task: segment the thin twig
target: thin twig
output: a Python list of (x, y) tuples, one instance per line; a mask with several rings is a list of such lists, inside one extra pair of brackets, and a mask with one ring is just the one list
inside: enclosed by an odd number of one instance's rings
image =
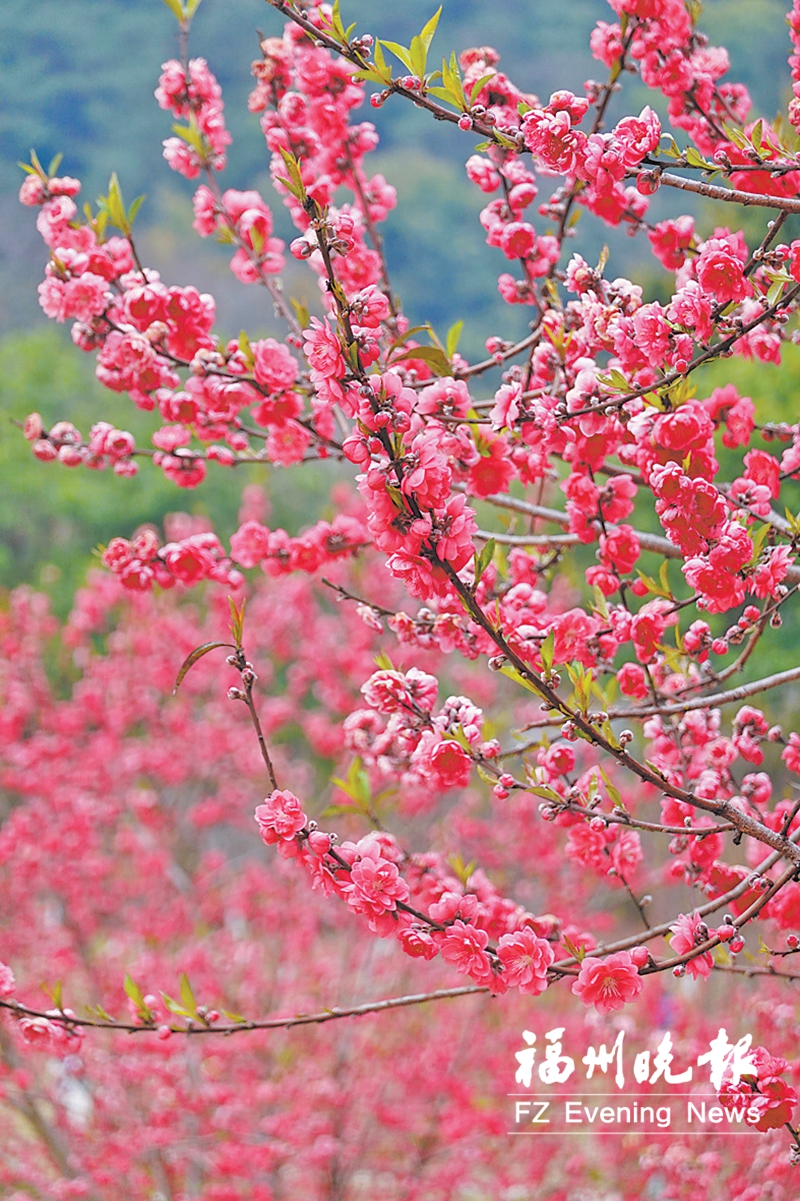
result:
[[(487, 988), (475, 985), (438, 990), (429, 993), (401, 996), (349, 1007), (334, 1007), (310, 1014), (245, 1021), (226, 1025), (195, 1025), (170, 1027), (174, 1033), (190, 1035), (223, 1034), (229, 1035), (248, 1030), (267, 1029), (286, 1029), (301, 1025), (317, 1024), (348, 1017), (356, 1017), (434, 1001), (487, 992)], [(50, 1013), (29, 1007), (17, 1002), (0, 999), (0, 1007), (24, 1017), (42, 1018), (69, 1027), (121, 1030), (133, 1034), (152, 1033), (157, 1030), (156, 1024), (142, 1025), (112, 1020), (85, 1019)]]

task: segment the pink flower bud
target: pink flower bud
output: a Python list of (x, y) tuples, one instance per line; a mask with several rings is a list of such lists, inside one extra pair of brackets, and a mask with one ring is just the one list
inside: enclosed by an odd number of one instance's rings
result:
[(290, 252), (292, 256), (299, 260), (303, 260), (308, 259), (313, 253), (315, 248), (306, 238), (302, 237), (293, 240), (290, 244)]
[(41, 439), (44, 427), (41, 416), (35, 412), (27, 417), (24, 424), (23, 431), (24, 437), (31, 442), (35, 442)]
[(33, 453), (37, 459), (44, 462), (51, 461), (58, 457), (58, 450), (48, 439), (41, 439), (33, 443), (32, 447)]
[(636, 967), (641, 970), (649, 963), (649, 952), (647, 948), (643, 946), (633, 947), (630, 953), (631, 960)]

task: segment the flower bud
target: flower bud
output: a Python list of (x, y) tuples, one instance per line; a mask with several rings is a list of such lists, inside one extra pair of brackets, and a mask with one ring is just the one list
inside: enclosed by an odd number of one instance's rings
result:
[(44, 430), (43, 422), (41, 417), (36, 411), (27, 417), (24, 424), (23, 431), (24, 437), (31, 442), (35, 442), (41, 438)]

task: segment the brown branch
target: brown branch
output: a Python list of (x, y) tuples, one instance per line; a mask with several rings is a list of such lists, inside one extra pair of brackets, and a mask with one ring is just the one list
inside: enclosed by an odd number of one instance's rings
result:
[[(264, 1029), (286, 1029), (298, 1026), (323, 1023), (349, 1017), (356, 1017), (425, 1003), (432, 1001), (488, 992), (485, 987), (475, 985), (438, 990), (429, 993), (400, 996), (349, 1007), (334, 1007), (314, 1013), (247, 1021), (230, 1024), (171, 1026), (173, 1033), (192, 1035), (220, 1034), (229, 1035), (244, 1031)], [(87, 1019), (68, 1017), (42, 1011), (17, 1002), (0, 999), (0, 1007), (20, 1016), (41, 1017), (68, 1027), (120, 1030), (131, 1034), (154, 1033), (157, 1029), (157, 1024), (142, 1025), (112, 1020)]]
[[(800, 214), (800, 199), (781, 197), (743, 191), (681, 177), (663, 171), (659, 177), (661, 185), (703, 196), (709, 199), (738, 204), (746, 207), (755, 206), (776, 209), (789, 214)], [(639, 167), (631, 170), (630, 174), (637, 175), (648, 169)]]

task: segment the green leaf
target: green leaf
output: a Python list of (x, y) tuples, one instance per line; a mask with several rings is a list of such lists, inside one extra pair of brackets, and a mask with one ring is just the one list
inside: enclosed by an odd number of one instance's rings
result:
[(544, 669), (548, 674), (552, 671), (554, 659), (555, 629), (551, 628), (540, 647), (540, 653)]
[(466, 886), (469, 879), (475, 870), (476, 866), (476, 861), (465, 862), (459, 853), (454, 853), (449, 856), (447, 861), (462, 884)]
[(369, 67), (361, 68), (353, 73), (353, 78), (358, 81), (363, 82), (367, 81), (382, 84), (389, 82), (383, 78), (381, 74), (377, 71), (373, 65)]
[(197, 1005), (193, 991), (186, 973), (182, 973), (180, 979), (180, 991), (181, 1001), (192, 1014), (196, 1014)]
[[(332, 804), (325, 807), (320, 814), (320, 818), (327, 818), (353, 814), (353, 805), (343, 805)], [(336, 782), (332, 777), (332, 782)]]
[(390, 83), (392, 76), (391, 69), (386, 61), (381, 48), (380, 42), (376, 40), (373, 51), (373, 66), (380, 78), (380, 82), (385, 83)]
[(768, 307), (771, 307), (777, 303), (784, 289), (784, 282), (778, 278), (771, 285), (767, 293), (767, 301)]
[(290, 302), (299, 324), (303, 330), (310, 324), (310, 315), (307, 306), (296, 300), (291, 297)]
[(351, 370), (354, 374), (358, 374), (361, 366), (359, 355), (359, 347), (358, 342), (354, 340), (353, 342), (342, 346), (343, 355)]
[(173, 691), (173, 696), (176, 695), (181, 683), (190, 669), (204, 656), (211, 651), (223, 647), (235, 650), (237, 649), (234, 645), (226, 642), (212, 642), (203, 645), (197, 648), (186, 658), (179, 671)]
[(191, 1011), (168, 995), (162, 992), (161, 996), (165, 1006), (170, 1012), (178, 1016), (190, 1018), (194, 1015)]
[(597, 376), (598, 381), (602, 383), (607, 387), (615, 391), (628, 392), (631, 386), (623, 374), (614, 368), (607, 376)]
[(255, 356), (247, 332), (243, 330), (240, 333), (238, 341), (239, 348), (248, 369), (252, 370), (255, 362)]
[(388, 353), (390, 356), (396, 348), (406, 343), (408, 339), (420, 332), (430, 333), (430, 326), (426, 325), (412, 327), (404, 332), (402, 336), (398, 338), (390, 344)]
[(62, 985), (62, 981), (58, 979), (52, 991), (52, 998), (55, 1008), (59, 1009), (63, 1009), (62, 1000), (63, 1002)]
[(470, 106), (475, 104), (480, 93), (484, 88), (494, 77), (496, 72), (492, 71), (484, 75), (473, 84), (470, 90)]
[(639, 578), (654, 595), (660, 596), (666, 599), (670, 599), (669, 593), (665, 593), (661, 586), (656, 580), (637, 569), (637, 574)]
[(466, 101), (455, 52), (453, 53), (449, 64), (443, 58), (442, 67), (442, 76), (444, 87), (456, 107), (465, 110), (469, 107)]
[[(451, 104), (460, 110), (462, 106), (454, 95), (452, 91), (443, 87), (438, 87), (428, 86), (425, 93), (432, 95), (443, 102)], [(475, 148), (480, 150), (480, 147)]]
[(133, 979), (129, 973), (126, 973), (124, 980), (124, 990), (126, 994), (134, 1003), (139, 1009), (146, 1009), (143, 995), (139, 986)]
[(303, 203), (305, 203), (307, 196), (300, 169), (299, 161), (295, 155), (281, 146), (280, 151), (282, 159), (289, 175), (289, 179), (280, 179), (293, 195)]
[(563, 799), (552, 789), (546, 786), (538, 785), (529, 785), (527, 790), (539, 797), (561, 803)]
[(750, 561), (751, 565), (755, 565), (760, 557), (762, 551), (766, 540), (772, 527), (768, 524), (761, 526), (755, 534), (751, 535), (754, 549), (753, 554)]
[(475, 587), (477, 587), (486, 569), (491, 562), (495, 551), (496, 544), (494, 537), (487, 540), (480, 553), (475, 552)]
[(408, 70), (411, 74), (416, 74), (409, 50), (401, 45), (391, 41), (381, 40), (378, 44), (387, 48)]
[(245, 614), (246, 598), (243, 598), (241, 606), (238, 608), (233, 599), (229, 595), (228, 600), (229, 609), (231, 614), (231, 630), (237, 649), (241, 648), (243, 635), (244, 618)]
[(409, 55), (412, 65), (413, 73), (420, 79), (424, 78), (426, 70), (427, 60), (427, 53), (418, 35), (414, 36), (411, 41), (409, 51)]
[(582, 665), (578, 664), (579, 671), (575, 683), (575, 695), (582, 713), (587, 714), (591, 698), (591, 692), (593, 680), (593, 673), (591, 669), (584, 671)]
[(456, 352), (464, 324), (463, 320), (459, 320), (449, 328), (446, 338), (446, 352), (448, 359), (451, 359)]
[(379, 670), (390, 671), (394, 671), (395, 669), (391, 659), (386, 652), (382, 652), (374, 657), (374, 661)]
[(350, 766), (346, 780), (339, 777), (332, 777), (331, 782), (335, 785), (356, 804), (363, 813), (369, 813), (371, 806), (371, 789), (369, 779), (360, 757), (356, 756)]
[(197, 11), (202, 1), (203, 0), (186, 0), (186, 15), (188, 19), (192, 19)]
[(441, 5), (434, 15), (424, 26), (419, 36), (426, 54), (429, 50), (438, 25), (438, 23), (442, 10)]
[(249, 1020), (242, 1015), (235, 1012), (223, 1009), (220, 1011), (228, 1020), (238, 1024), (245, 1024)]
[(108, 1021), (112, 1022), (115, 1020), (104, 1008), (100, 1006), (84, 1005), (85, 1012), (91, 1017), (94, 1017), (104, 1021)]
[(571, 940), (565, 936), (561, 940), (571, 956), (581, 963), (587, 954), (585, 947), (579, 947)]
[(128, 227), (131, 228), (136, 217), (147, 195), (143, 194), (134, 199), (128, 211), (127, 217)]
[(31, 157), (31, 162), (35, 171), (43, 178), (46, 178), (46, 174), (34, 149), (31, 149), (30, 153)]
[(428, 364), (438, 376), (448, 376), (452, 374), (452, 367), (446, 355), (439, 349), (435, 347), (415, 347), (394, 358), (391, 362), (396, 363), (407, 360), (418, 359)]
[(747, 139), (742, 130), (735, 126), (723, 125), (724, 131), (729, 138), (738, 148), (743, 149), (747, 148)]
[(501, 673), (530, 692), (538, 696), (543, 696), (539, 688), (535, 686), (532, 682), (522, 675), (516, 668), (509, 664), (500, 668)]
[(331, 27), (339, 38), (340, 40), (344, 40), (344, 29), (340, 13), (340, 0), (334, 0), (330, 18)]
[(594, 610), (599, 613), (606, 623), (609, 619), (609, 613), (606, 596), (596, 583), (593, 587), (594, 601)]
[(697, 150), (693, 146), (688, 146), (684, 153), (684, 157), (688, 165), (697, 168), (714, 169), (715, 164), (707, 162)]
[(164, 0), (164, 2), (179, 22), (183, 22), (185, 16), (183, 6), (180, 0)]
[(205, 152), (202, 135), (192, 115), (190, 118), (188, 126), (182, 126), (177, 124), (173, 124), (172, 129), (174, 133), (194, 149), (202, 157)]
[(619, 790), (611, 783), (603, 767), (598, 765), (600, 773), (605, 784), (609, 797), (614, 805), (624, 808)]
[(757, 153), (760, 153), (762, 148), (763, 124), (763, 119), (758, 119), (752, 129), (750, 137), (753, 147)]
[(471, 752), (471, 746), (467, 739), (461, 724), (456, 724), (451, 731), (443, 735), (444, 738), (458, 742), (463, 749), (469, 753)]
[(677, 159), (681, 157), (681, 152), (674, 138), (671, 134), (662, 134), (658, 150), (660, 154), (665, 155), (670, 158)]
[(63, 153), (59, 152), (54, 157), (49, 164), (47, 172), (48, 178), (53, 177), (56, 173), (63, 159)]
[(127, 216), (121, 190), (116, 172), (113, 172), (110, 178), (108, 195), (106, 199), (106, 205), (111, 220), (118, 228), (124, 231), (127, 229)]

